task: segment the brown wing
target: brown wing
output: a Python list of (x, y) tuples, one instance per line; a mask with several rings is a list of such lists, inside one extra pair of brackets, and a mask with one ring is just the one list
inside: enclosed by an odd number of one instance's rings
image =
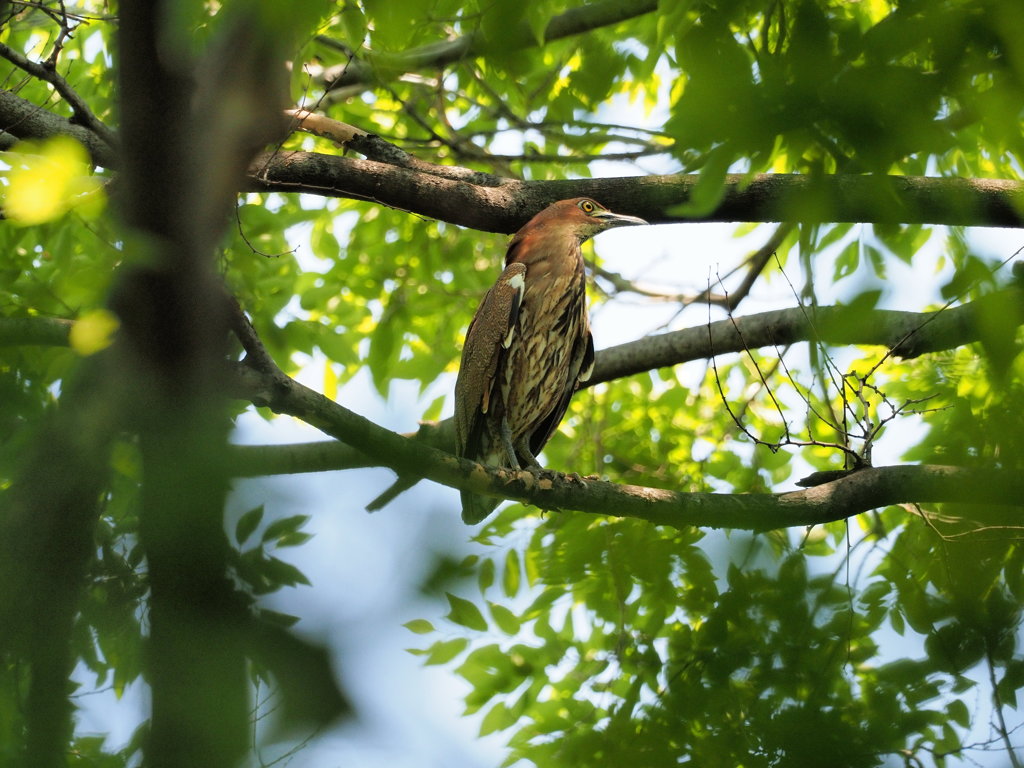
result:
[(468, 329), (455, 390), (456, 455), (478, 460), (483, 432), (483, 418), (491, 408), (497, 371), (504, 352), (511, 342), (515, 329), (525, 285), (526, 265), (519, 263), (508, 265), (480, 304)]
[(574, 346), (570, 362), (568, 379), (561, 398), (548, 416), (531, 435), (530, 448), (534, 455), (538, 454), (557, 429), (568, 408), (572, 396), (581, 381), (589, 379), (593, 367), (594, 353), (593, 340), (588, 324), (583, 335)]
[(559, 389), (560, 397), (552, 403), (548, 414), (537, 425), (530, 435), (529, 446), (536, 457), (557, 429), (568, 408), (569, 403), (581, 380), (589, 378), (593, 364), (594, 354), (593, 342), (586, 305), (585, 285), (581, 279), (573, 288), (564, 312), (557, 325), (563, 332), (567, 341), (571, 340), (571, 346), (565, 363), (564, 378)]

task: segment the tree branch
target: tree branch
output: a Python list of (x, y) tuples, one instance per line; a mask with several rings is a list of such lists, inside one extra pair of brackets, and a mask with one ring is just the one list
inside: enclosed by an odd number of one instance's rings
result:
[[(487, 52), (489, 48), (499, 47), (504, 53), (580, 34), (652, 12), (657, 11), (657, 0), (605, 0), (605, 1), (570, 9), (551, 19), (544, 31), (543, 40), (539, 40), (526, 20), (506, 31), (499, 44), (488, 40), (478, 31), (448, 41), (418, 47), (399, 54), (368, 53), (364, 59), (354, 58), (344, 64), (325, 70), (324, 79), (329, 89), (369, 84), (377, 80), (376, 71), (404, 73), (424, 69), (438, 69), (463, 59), (477, 57)], [(322, 41), (333, 46), (336, 42), (327, 37)]]
[(70, 136), (80, 142), (85, 147), (94, 163), (102, 167), (113, 168), (118, 166), (116, 151), (103, 138), (92, 130), (51, 112), (6, 90), (0, 90), (0, 130), (22, 139), (38, 139), (61, 135)]
[[(719, 293), (706, 289), (696, 294), (675, 294), (655, 289), (645, 288), (619, 274), (607, 270), (590, 260), (586, 260), (587, 267), (596, 275), (608, 281), (616, 292), (630, 292), (660, 301), (679, 303), (685, 307), (695, 303), (708, 304), (724, 308), (730, 312), (734, 311), (747, 295), (772, 256), (795, 225), (786, 223), (779, 226), (765, 244), (748, 256), (743, 265), (747, 271), (737, 289), (731, 293)], [(743, 268), (741, 265), (724, 276), (729, 276)]]
[(421, 476), (447, 486), (532, 504), (547, 510), (572, 510), (621, 517), (633, 517), (679, 528), (691, 526), (759, 530), (818, 524), (846, 518), (882, 506), (905, 503), (952, 502), (1020, 506), (1024, 497), (1024, 475), (1014, 471), (925, 465), (870, 468), (813, 488), (778, 494), (733, 494), (691, 493), (589, 480), (581, 482), (555, 472), (546, 472), (538, 478), (529, 472), (487, 467), (392, 433), (280, 373), (259, 371), (241, 365), (237, 371), (240, 386), (270, 395), (265, 404), (276, 412), (295, 416), (364, 453), (376, 464), (389, 467), (402, 475)]
[(758, 222), (799, 221), (816, 222), (921, 223), (950, 225), (1024, 227), (1024, 182), (1005, 180), (860, 175), (813, 178), (794, 174), (759, 174), (752, 178), (735, 174), (727, 176), (724, 198), (714, 209), (702, 215), (686, 215), (673, 212), (688, 201), (699, 178), (695, 173), (595, 179), (525, 181), (417, 161), (414, 167), (400, 167), (384, 162), (303, 152), (280, 152), (259, 157), (250, 170), (248, 189), (255, 191), (300, 192), (374, 202), (483, 231), (513, 233), (540, 209), (557, 200), (583, 195), (593, 197), (612, 209), (643, 217), (652, 223), (731, 221)]
[(112, 150), (116, 147), (117, 141), (116, 136), (112, 130), (96, 117), (84, 100), (57, 71), (54, 63), (42, 63), (33, 61), (6, 45), (0, 42), (0, 56), (34, 77), (50, 84), (59, 95), (64, 99), (74, 112), (75, 122), (84, 126), (94, 134)]
[[(242, 191), (298, 192), (369, 201), (483, 231), (512, 233), (550, 202), (581, 195), (593, 197), (613, 209), (641, 216), (652, 223), (729, 221), (762, 222), (774, 221), (900, 223), (1024, 227), (1024, 182), (1009, 180), (857, 175), (813, 177), (793, 174), (728, 175), (723, 199), (712, 211), (694, 216), (675, 212), (689, 200), (699, 175), (677, 174), (621, 178), (524, 181), (453, 166), (432, 164), (412, 156), (378, 137), (356, 135), (345, 145), (374, 159), (361, 159), (307, 152), (266, 152), (251, 163)], [(95, 133), (7, 91), (0, 91), (0, 130), (20, 138), (43, 138), (60, 134), (73, 136), (84, 145), (96, 164), (110, 168), (118, 167), (117, 153)]]
[[(992, 327), (985, 320), (1004, 315), (1010, 309), (1006, 327), (1007, 332), (1023, 321), (1024, 291), (1019, 288), (1008, 288), (963, 305), (934, 312), (914, 312), (834, 306), (812, 308), (796, 307), (723, 320), (700, 326), (643, 338), (602, 350), (597, 353), (594, 372), (585, 387), (646, 371), (722, 354), (812, 340), (836, 344), (880, 345), (888, 347), (894, 355), (907, 359), (931, 352), (953, 348), (981, 339), (984, 329)], [(1009, 322), (1015, 316), (1016, 324)]]
[(68, 346), (70, 329), (74, 325), (74, 321), (60, 318), (33, 316), (20, 318), (5, 317), (0, 319), (0, 347), (9, 346)]

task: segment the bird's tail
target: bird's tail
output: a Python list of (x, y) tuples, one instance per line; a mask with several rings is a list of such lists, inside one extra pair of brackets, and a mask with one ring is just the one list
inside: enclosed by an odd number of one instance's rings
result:
[(466, 491), (461, 491), (462, 509), (462, 521), (468, 525), (474, 525), (479, 523), (489, 516), (500, 502), (500, 499), (483, 496)]

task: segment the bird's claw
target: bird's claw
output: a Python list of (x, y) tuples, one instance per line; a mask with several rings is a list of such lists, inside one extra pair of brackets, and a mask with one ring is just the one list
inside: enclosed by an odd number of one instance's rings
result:
[(571, 483), (586, 487), (586, 480), (599, 479), (594, 474), (586, 477), (581, 476), (579, 473), (574, 472), (565, 474), (565, 479)]
[(552, 478), (552, 471), (543, 467), (538, 464), (530, 464), (523, 468), (523, 470), (531, 474), (536, 482), (539, 482), (543, 477)]

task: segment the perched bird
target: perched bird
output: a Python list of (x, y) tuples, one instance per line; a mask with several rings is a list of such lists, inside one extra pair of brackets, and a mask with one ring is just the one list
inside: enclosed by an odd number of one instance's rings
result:
[[(541, 469), (536, 457), (558, 426), (579, 383), (589, 378), (595, 358), (587, 308), (581, 243), (604, 230), (622, 225), (647, 224), (641, 218), (613, 213), (589, 198), (577, 198), (555, 202), (533, 217), (511, 240), (506, 254), (504, 271), (482, 300), (467, 331), (455, 393), (456, 455), (489, 465), (520, 469)], [(462, 491), (462, 519), (468, 524), (479, 523), (493, 510), (499, 500)]]

